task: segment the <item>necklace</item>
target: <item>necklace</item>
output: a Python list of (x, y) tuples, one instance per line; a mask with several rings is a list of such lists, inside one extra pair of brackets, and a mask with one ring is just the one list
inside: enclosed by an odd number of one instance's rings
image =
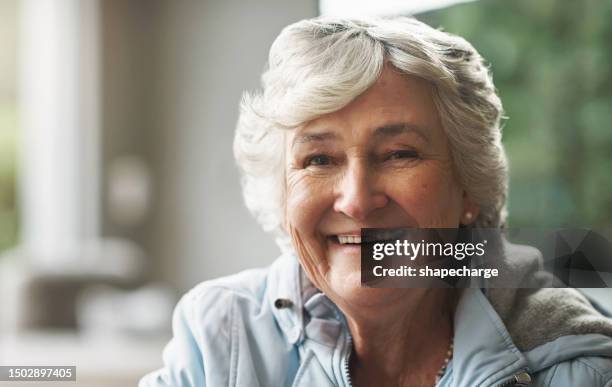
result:
[(446, 371), (453, 354), (454, 344), (454, 340), (455, 339), (451, 338), (450, 344), (445, 358), (441, 367), (437, 373), (436, 375), (435, 384), (436, 385), (438, 384), (444, 375)]

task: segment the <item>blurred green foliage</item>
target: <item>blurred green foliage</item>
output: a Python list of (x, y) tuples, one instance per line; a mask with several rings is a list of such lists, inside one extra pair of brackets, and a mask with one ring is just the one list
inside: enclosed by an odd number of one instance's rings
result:
[(16, 163), (17, 157), (16, 152), (17, 116), (15, 104), (4, 101), (0, 101), (0, 252), (14, 245), (17, 241), (18, 223), (18, 219), (16, 197)]
[(18, 214), (16, 192), (17, 156), (16, 152), (17, 144), (17, 111), (16, 100), (17, 52), (16, 48), (17, 42), (17, 14), (18, 4), (17, 0), (0, 0), (0, 7), (0, 253), (16, 244), (18, 235)]
[(612, 0), (482, 0), (435, 11), (419, 16), (422, 21), (459, 35), (470, 41), (489, 63), (508, 118), (504, 126), (504, 142), (510, 163), (509, 226), (514, 227), (562, 226), (577, 227), (612, 227)]

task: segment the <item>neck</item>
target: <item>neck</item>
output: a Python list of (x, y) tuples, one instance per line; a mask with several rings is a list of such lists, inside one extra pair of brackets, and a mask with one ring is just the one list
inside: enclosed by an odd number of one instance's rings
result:
[(361, 306), (353, 311), (349, 306), (345, 312), (354, 343), (351, 359), (351, 369), (356, 385), (409, 385), (413, 386), (432, 385), (437, 373), (444, 362), (452, 337), (452, 321), (456, 300), (455, 291), (450, 289), (410, 289), (405, 296), (388, 305), (374, 307), (370, 310)]

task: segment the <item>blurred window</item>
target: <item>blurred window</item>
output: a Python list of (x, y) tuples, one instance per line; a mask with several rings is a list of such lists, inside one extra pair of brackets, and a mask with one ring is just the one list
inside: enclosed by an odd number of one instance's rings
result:
[(17, 154), (16, 150), (17, 138), (16, 74), (17, 10), (17, 0), (1, 0), (0, 5), (0, 252), (5, 250), (15, 245), (17, 241), (18, 229), (18, 212), (16, 202), (16, 187), (17, 171), (16, 164)]
[(446, 7), (458, 3), (468, 2), (473, 0), (412, 0), (408, 1), (404, 0), (378, 0), (374, 1), (370, 0), (320, 0), (319, 5), (320, 13), (323, 15), (353, 17), (364, 15), (382, 15), (413, 14)]
[(495, 82), (505, 108), (504, 141), (510, 164), (509, 226), (514, 227), (579, 227), (602, 228), (610, 227), (612, 216), (612, 91), (612, 51), (609, 46), (612, 39), (612, 2), (592, 0), (575, 2), (569, 1), (491, 0), (464, 4), (418, 15), (419, 19), (464, 37), (490, 62)]

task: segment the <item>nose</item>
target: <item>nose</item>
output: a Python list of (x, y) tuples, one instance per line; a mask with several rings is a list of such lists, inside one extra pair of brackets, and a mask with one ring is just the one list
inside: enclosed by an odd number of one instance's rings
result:
[(382, 208), (388, 204), (388, 198), (384, 191), (377, 186), (377, 177), (367, 167), (363, 162), (356, 162), (348, 167), (338, 184), (334, 206), (335, 211), (343, 213), (349, 217), (364, 223), (374, 210)]

